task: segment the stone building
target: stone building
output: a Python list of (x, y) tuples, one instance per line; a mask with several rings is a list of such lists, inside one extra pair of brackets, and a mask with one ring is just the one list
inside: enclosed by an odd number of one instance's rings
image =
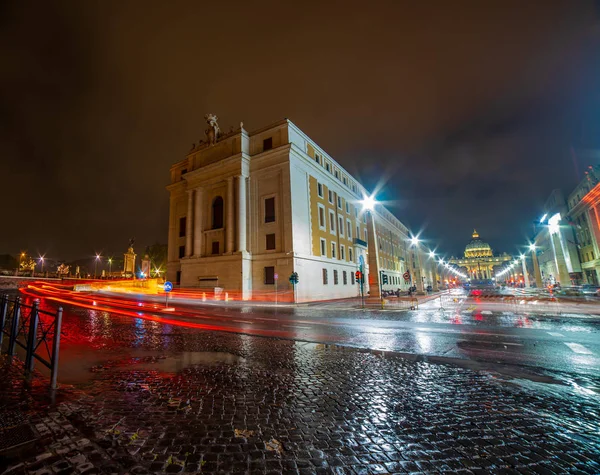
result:
[(474, 230), (471, 241), (466, 245), (463, 258), (451, 258), (448, 262), (465, 270), (471, 280), (490, 280), (494, 278), (495, 274), (495, 268), (503, 266), (507, 262), (511, 261), (512, 257), (506, 253), (499, 255), (494, 255), (491, 247), (488, 243), (481, 240), (479, 234)]
[(207, 141), (193, 147), (184, 159), (171, 166), (170, 200), (167, 278), (187, 288), (215, 289), (222, 288), (245, 299), (261, 298), (275, 290), (290, 290), (288, 278), (294, 271), (300, 276), (295, 295), (298, 301), (316, 300), (356, 296), (359, 290), (354, 276), (361, 263), (373, 282), (383, 271), (388, 277), (387, 289), (407, 288), (408, 284), (402, 277), (415, 259), (407, 249), (408, 229), (384, 207), (378, 204), (372, 212), (378, 249), (377, 260), (368, 260), (369, 233), (361, 202), (368, 194), (364, 187), (330, 156), (288, 119), (248, 133), (242, 125), (227, 134), (220, 133), (215, 116), (207, 115)]
[(565, 220), (574, 230), (583, 282), (596, 285), (600, 282), (600, 214), (598, 210), (600, 202), (600, 165), (588, 169), (583, 180), (569, 196), (567, 201), (569, 213)]

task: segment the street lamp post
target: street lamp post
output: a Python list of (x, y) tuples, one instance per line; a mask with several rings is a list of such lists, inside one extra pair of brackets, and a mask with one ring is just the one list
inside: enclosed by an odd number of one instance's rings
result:
[(98, 262), (100, 259), (100, 255), (97, 254), (95, 259), (94, 274), (94, 279), (98, 278), (97, 277), (97, 266)]
[(423, 294), (424, 292), (423, 284), (422, 267), (420, 254), (419, 247), (420, 240), (415, 236), (410, 238), (411, 246), (414, 246), (416, 251), (417, 257), (417, 269), (418, 273), (417, 286), (417, 293)]
[(43, 277), (44, 271), (44, 258), (42, 255), (40, 258), (41, 268), (41, 273)]
[(111, 278), (112, 274), (112, 258), (110, 258), (108, 259), (109, 267), (109, 278)]

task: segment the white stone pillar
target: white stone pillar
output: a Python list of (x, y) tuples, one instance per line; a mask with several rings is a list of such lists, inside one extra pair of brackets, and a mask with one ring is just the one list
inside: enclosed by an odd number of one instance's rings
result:
[(193, 256), (201, 257), (202, 253), (203, 237), (203, 225), (202, 206), (203, 192), (202, 188), (198, 187), (195, 191), (194, 225), (194, 247)]
[(521, 258), (523, 271), (524, 280), (524, 284), (526, 288), (529, 288), (530, 286), (529, 276), (528, 274), (526, 261), (526, 257)]
[(190, 257), (193, 251), (192, 247), (193, 243), (193, 190), (188, 190), (188, 203), (186, 219), (186, 241), (185, 256)]
[(247, 250), (246, 223), (247, 210), (246, 207), (246, 177), (241, 175), (237, 177), (238, 183), (238, 252), (243, 252)]
[(234, 211), (235, 213), (234, 204), (234, 198), (233, 177), (229, 177), (227, 180), (227, 203), (226, 201), (227, 209), (226, 236), (226, 252), (231, 254), (234, 250)]

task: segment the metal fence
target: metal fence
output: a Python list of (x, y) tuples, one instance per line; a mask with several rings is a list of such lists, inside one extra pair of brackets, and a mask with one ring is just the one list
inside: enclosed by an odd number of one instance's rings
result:
[(4, 337), (8, 337), (8, 342), (6, 352), (9, 356), (15, 356), (17, 345), (25, 350), (25, 371), (30, 375), (33, 371), (36, 359), (50, 370), (50, 389), (57, 389), (57, 379), (62, 315), (63, 311), (61, 307), (55, 313), (39, 310), (39, 300), (35, 300), (32, 305), (23, 304), (18, 296), (11, 300), (7, 295), (3, 295), (0, 301), (0, 351), (2, 350)]

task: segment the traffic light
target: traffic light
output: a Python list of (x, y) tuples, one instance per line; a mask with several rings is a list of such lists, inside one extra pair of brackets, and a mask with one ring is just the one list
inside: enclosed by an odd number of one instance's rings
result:
[(297, 272), (293, 272), (290, 276), (288, 281), (294, 285), (298, 284), (299, 280), (298, 274)]
[(388, 283), (388, 276), (386, 274), (382, 274), (382, 283), (385, 285), (389, 284)]
[(360, 283), (362, 278), (362, 276), (360, 271), (356, 271), (355, 274), (356, 281)]

